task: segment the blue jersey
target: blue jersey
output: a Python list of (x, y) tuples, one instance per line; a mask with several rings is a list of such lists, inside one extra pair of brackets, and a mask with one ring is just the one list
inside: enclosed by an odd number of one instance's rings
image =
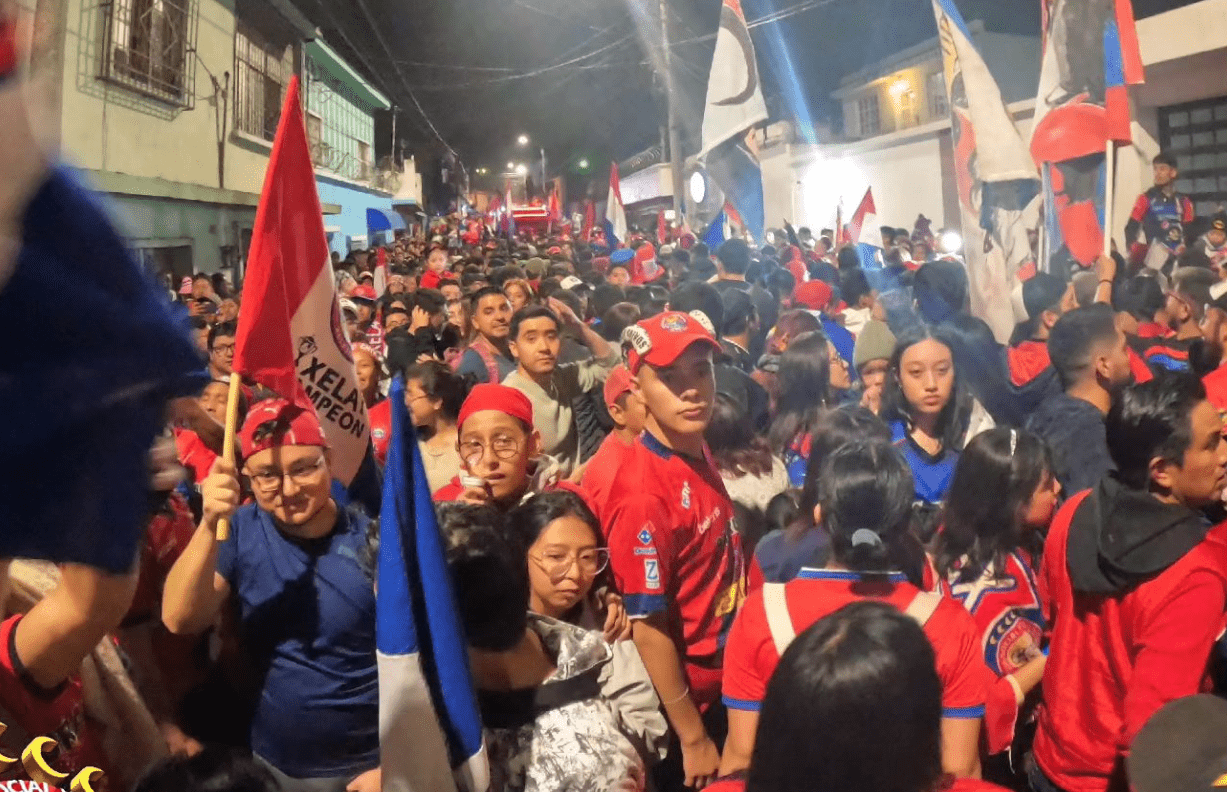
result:
[(269, 513), (252, 504), (240, 508), (231, 521), (231, 538), (220, 545), (216, 571), (228, 582), (239, 606), (241, 644), (263, 684), (251, 726), (251, 749), (292, 778), (330, 777), (361, 773), (378, 765), (378, 686), (375, 649), (375, 590), (359, 561), (369, 520), (350, 512), (340, 511), (333, 533), (317, 540), (294, 540), (277, 529)]
[(937, 455), (931, 455), (919, 446), (909, 435), (903, 422), (897, 421), (891, 424), (892, 441), (901, 452), (909, 465), (914, 478), (915, 496), (918, 501), (930, 504), (942, 503), (952, 480), (959, 454), (952, 450), (943, 448)]

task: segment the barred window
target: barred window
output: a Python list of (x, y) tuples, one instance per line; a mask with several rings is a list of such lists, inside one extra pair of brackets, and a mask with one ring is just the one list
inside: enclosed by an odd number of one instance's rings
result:
[(947, 100), (947, 90), (944, 72), (939, 71), (930, 75), (928, 79), (928, 86), (931, 120), (943, 120), (949, 115), (949, 108)]
[(235, 44), (236, 73), (235, 88), (235, 128), (245, 133), (271, 141), (275, 138), (285, 91), (294, 72), (294, 51), (292, 46), (270, 41), (258, 31), (240, 21), (236, 29)]
[(195, 61), (198, 14), (197, 0), (113, 0), (105, 5), (106, 20), (102, 78), (123, 85), (140, 93), (186, 108), (194, 106)]

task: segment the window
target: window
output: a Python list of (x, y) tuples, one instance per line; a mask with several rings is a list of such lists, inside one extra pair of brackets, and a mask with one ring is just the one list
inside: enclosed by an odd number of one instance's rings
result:
[(197, 0), (113, 0), (105, 6), (106, 20), (102, 78), (125, 86), (145, 95), (185, 108), (194, 107), (195, 53), (197, 25)]
[(900, 94), (898, 98), (898, 115), (899, 121), (898, 128), (901, 129), (917, 125), (919, 121), (916, 105), (916, 95), (913, 90), (909, 89)]
[(944, 72), (939, 71), (930, 75), (928, 79), (929, 108), (931, 119), (935, 121), (946, 118), (949, 113), (949, 109), (947, 97), (947, 89)]
[(1160, 141), (1163, 149), (1172, 153), (1177, 159), (1179, 173), (1176, 188), (1193, 201), (1197, 215), (1205, 217), (1220, 211), (1227, 203), (1227, 149), (1227, 96), (1159, 109)]
[(860, 136), (867, 137), (878, 134), (881, 129), (879, 102), (877, 94), (860, 97), (857, 104)]
[(358, 151), (359, 167), (360, 173), (359, 178), (362, 180), (370, 179), (373, 175), (373, 164), (371, 148), (369, 143), (362, 141), (356, 141)]
[(294, 72), (294, 51), (292, 46), (271, 41), (254, 29), (240, 21), (236, 30), (235, 43), (236, 76), (235, 85), (235, 124), (239, 131), (271, 141), (275, 137), (285, 90)]

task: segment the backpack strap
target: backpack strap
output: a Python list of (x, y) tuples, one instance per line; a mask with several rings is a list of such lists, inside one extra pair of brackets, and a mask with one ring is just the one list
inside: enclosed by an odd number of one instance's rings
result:
[(796, 633), (787, 606), (784, 583), (766, 583), (763, 587), (763, 601), (768, 625), (777, 653), (781, 656), (796, 637)]
[(479, 339), (470, 346), (476, 351), (486, 367), (490, 384), (499, 384), (501, 381), (498, 365), (492, 353), (483, 340)]
[(903, 613), (913, 619), (923, 628), (935, 612), (942, 599), (940, 595), (932, 592), (921, 591), (917, 593)]

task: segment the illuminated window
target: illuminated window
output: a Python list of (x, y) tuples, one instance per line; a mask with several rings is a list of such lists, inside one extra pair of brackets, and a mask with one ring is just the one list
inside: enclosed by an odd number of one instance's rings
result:
[(878, 97), (875, 93), (859, 98), (857, 105), (860, 135), (866, 137), (879, 134), (881, 130), (880, 110)]
[(944, 118), (950, 113), (947, 98), (947, 90), (944, 72), (939, 71), (929, 76), (928, 81), (929, 108), (932, 120), (939, 120)]

